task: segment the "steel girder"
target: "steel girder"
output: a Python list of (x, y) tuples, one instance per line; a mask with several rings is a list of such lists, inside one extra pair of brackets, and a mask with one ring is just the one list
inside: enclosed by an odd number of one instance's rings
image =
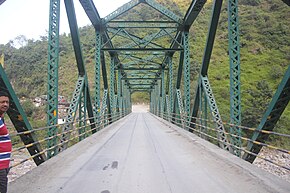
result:
[(225, 129), (223, 125), (222, 121), (215, 99), (208, 79), (206, 75), (205, 77), (200, 77), (202, 86), (204, 91), (205, 96), (209, 105), (213, 119), (216, 125), (217, 137), (219, 141), (219, 146), (224, 149), (229, 150), (232, 148), (229, 146), (229, 142), (225, 133), (226, 133)]
[(188, 35), (189, 35), (187, 31), (185, 31), (183, 35), (183, 39), (184, 57), (184, 62), (183, 66), (184, 70), (183, 74), (184, 76), (184, 97), (185, 95), (184, 104), (184, 112), (186, 117), (188, 117), (185, 119), (189, 119), (190, 113), (190, 59), (189, 44), (188, 39), (189, 39)]
[(160, 91), (161, 89), (160, 95), (161, 105), (161, 109), (162, 117), (163, 119), (163, 115), (165, 112), (165, 97), (166, 99), (165, 94), (165, 89), (166, 91), (165, 86), (165, 73), (164, 68), (162, 71), (161, 78)]
[(239, 126), (241, 125), (241, 92), (240, 73), (241, 75), (240, 66), (240, 47), (239, 30), (238, 7), (238, 0), (228, 0), (228, 20), (229, 42), (229, 46), (230, 68), (230, 122), (233, 126), (230, 129), (231, 136), (230, 136), (233, 152), (236, 156), (241, 157), (241, 152), (240, 148), (241, 146), (241, 130)]
[(174, 94), (173, 111), (172, 110), (173, 116), (173, 117), (177, 115), (174, 114), (181, 112), (177, 109), (183, 109), (183, 106), (178, 106), (180, 107), (176, 106), (181, 104), (182, 103), (178, 103), (177, 89), (178, 90), (180, 90), (181, 80), (182, 76), (183, 64), (184, 56), (184, 52), (181, 52), (180, 55), (178, 70), (178, 72), (176, 80), (175, 90), (176, 92)]
[[(167, 36), (171, 37), (171, 34), (176, 32), (176, 29), (163, 29), (161, 28), (158, 32), (148, 35), (143, 38), (139, 37), (128, 32), (124, 29), (118, 29), (118, 30), (114, 28), (108, 28), (108, 32), (112, 33), (113, 35), (111, 39), (112, 40), (115, 36), (119, 36), (127, 39), (133, 41), (132, 43), (126, 44), (123, 46), (119, 48), (125, 50), (126, 48), (128, 49), (132, 49), (135, 47), (140, 48), (144, 48), (142, 49), (146, 50), (145, 48), (149, 46), (153, 49), (163, 48), (163, 46), (162, 46), (157, 43), (153, 42), (155, 39), (155, 41), (159, 39)], [(158, 26), (157, 30), (159, 28)]]
[(177, 23), (182, 24), (183, 22), (183, 20), (178, 16), (171, 11), (166, 8), (163, 6), (157, 3), (156, 1), (152, 0), (142, 0), (141, 2), (145, 1), (144, 2), (144, 3), (146, 2), (147, 4), (161, 13)]
[(109, 87), (108, 86), (107, 73), (105, 59), (104, 53), (102, 51), (101, 56), (102, 73), (104, 87), (104, 91), (107, 91), (106, 92), (106, 93), (104, 92), (103, 100), (102, 101), (102, 110), (103, 110), (101, 114), (102, 116), (105, 112), (104, 106), (107, 107), (107, 112), (111, 123), (111, 106), (110, 95), (108, 91)]
[(131, 0), (131, 1), (125, 4), (110, 14), (104, 18), (104, 23), (108, 23), (109, 22), (126, 12), (139, 4), (140, 4), (140, 0)]
[(29, 122), (27, 117), (14, 91), (12, 86), (9, 81), (2, 66), (5, 64), (1, 63), (0, 64), (0, 90), (2, 91), (6, 91), (9, 95), (10, 102), (10, 106), (7, 112), (8, 115), (15, 128), (18, 133), (22, 132), (26, 132), (28, 133), (26, 134), (21, 134), (20, 137), (24, 144), (29, 146), (27, 148), (31, 156), (34, 156), (33, 159), (36, 165), (40, 165), (42, 163), (46, 160), (46, 156), (39, 143), (38, 142), (36, 135), (32, 132), (27, 132), (33, 129)]
[[(276, 92), (273, 97), (264, 115), (263, 116), (261, 121), (255, 132), (253, 134), (251, 138), (251, 141), (249, 141), (247, 147), (247, 151), (249, 151), (254, 154), (251, 154), (246, 152), (243, 156), (243, 159), (252, 163), (253, 163), (256, 157), (256, 156), (260, 151), (262, 147), (259, 143), (263, 143), (268, 139), (269, 135), (269, 133), (265, 132), (260, 132), (261, 130), (266, 131), (273, 131), (274, 128), (277, 122), (280, 118), (283, 112), (287, 106), (289, 102), (290, 98), (290, 66), (288, 66), (288, 68), (281, 82), (278, 87)], [(253, 141), (257, 141), (254, 144)]]
[[(209, 29), (208, 34), (206, 45), (204, 53), (203, 58), (202, 64), (200, 72), (201, 76), (207, 76), (209, 63), (213, 47), (215, 35), (216, 33), (221, 8), (222, 4), (222, 0), (216, 0), (213, 6), (213, 10), (211, 18), (211, 21)], [(193, 107), (192, 112), (192, 117), (191, 122), (193, 123), (197, 122), (196, 121), (195, 117), (197, 117), (200, 103), (198, 102), (201, 100), (200, 95), (201, 90), (200, 87), (197, 87), (196, 90), (195, 98)]]
[(202, 110), (202, 102), (201, 104), (202, 96), (201, 92), (205, 92), (205, 98), (206, 96), (211, 111), (213, 115), (213, 118), (216, 123), (218, 134), (219, 143), (222, 148), (229, 150), (232, 150), (228, 145), (227, 135), (225, 137), (225, 130), (219, 113), (218, 112), (218, 108), (212, 92), (210, 88), (209, 81), (207, 77), (209, 64), (212, 52), (215, 37), (218, 23), (222, 5), (222, 0), (216, 0), (213, 5), (211, 20), (208, 33), (206, 45), (204, 53), (202, 62), (202, 66), (200, 72), (199, 82), (202, 83), (202, 87), (198, 86), (196, 90), (194, 105), (192, 111), (191, 126), (194, 127), (197, 119), (196, 118), (198, 115), (198, 111)]
[[(184, 18), (180, 18), (168, 9), (152, 0), (133, 0), (127, 3), (106, 17), (101, 19), (96, 9), (92, 0), (79, 0), (96, 30), (96, 49), (95, 108), (97, 113), (100, 112), (100, 69), (102, 64), (103, 79), (105, 87), (104, 97), (102, 106), (108, 106), (109, 115), (117, 106), (119, 111), (123, 108), (127, 114), (131, 105), (130, 94), (136, 91), (149, 91), (151, 100), (154, 100), (154, 104), (150, 103), (153, 111), (164, 114), (165, 110), (170, 113), (178, 111), (181, 116), (189, 116), (190, 106), (190, 70), (188, 32), (207, 0), (193, 0)], [(199, 111), (202, 111), (206, 119), (208, 106), (214, 115), (218, 130), (224, 130), (217, 106), (210, 88), (207, 73), (222, 4), (222, 0), (215, 0), (213, 7), (212, 18), (209, 30), (200, 73), (199, 84), (197, 88), (192, 113), (193, 126), (195, 117), (197, 117)], [(241, 114), (240, 103), (240, 60), (239, 49), (238, 6), (237, 0), (229, 0), (228, 8), (229, 12), (229, 50), (231, 71), (230, 84), (231, 104), (231, 123), (234, 125), (240, 125)], [(50, 100), (50, 105), (48, 109), (48, 124), (53, 124), (57, 119), (57, 99), (58, 44), (59, 0), (51, 1), (51, 9), (50, 13), (51, 19), (49, 39), (49, 75), (48, 97)], [(69, 19), (79, 74), (80, 77), (84, 77), (84, 85), (80, 94), (80, 116), (86, 116), (85, 111), (82, 111), (87, 105), (89, 117), (93, 116), (87, 80), (77, 33), (77, 28), (71, 29), (76, 23), (72, 0), (65, 0)], [(146, 4), (168, 18), (168, 21), (134, 21), (130, 22), (114, 20), (139, 4)], [(110, 71), (110, 89), (108, 85), (106, 78), (105, 62), (101, 62), (101, 51), (108, 51), (112, 59)], [(233, 153), (240, 157), (240, 131), (238, 127), (232, 127), (230, 131), (237, 137), (231, 137), (231, 142), (235, 147)], [(175, 52), (180, 52), (179, 66), (177, 80), (175, 90), (171, 81), (173, 81), (172, 58)], [(141, 52), (146, 54), (161, 53), (164, 58), (163, 61), (158, 63), (140, 58), (134, 57), (131, 54), (140, 54)], [(160, 29), (144, 37), (140, 37), (132, 34), (129, 28)], [(112, 39), (118, 35), (131, 41), (121, 46), (114, 47)], [(171, 43), (170, 47), (161, 45), (158, 41), (163, 41), (168, 37)], [(165, 82), (164, 71), (168, 65), (167, 88), (165, 92)], [(180, 87), (182, 76), (182, 70), (184, 70), (183, 83), (183, 95), (182, 97)], [(227, 138), (222, 134), (217, 137), (227, 144)], [(127, 55), (123, 62), (119, 61), (119, 57), (126, 52)], [(52, 128), (48, 135), (55, 136), (56, 128)], [(117, 70), (118, 76), (117, 87), (114, 83), (116, 79), (115, 70)], [(127, 58), (135, 60), (127, 63)], [(116, 91), (118, 100), (114, 102)], [(289, 0), (282, 0), (287, 4), (289, 5)], [(49, 146), (55, 144), (54, 138)], [(227, 149), (231, 148), (227, 146), (223, 147)], [(172, 33), (176, 33), (174, 38)], [(129, 52), (131, 57), (127, 57)], [(145, 76), (144, 73), (151, 74)], [(256, 147), (252, 147), (255, 152)], [(246, 158), (250, 160), (253, 158)]]
[[(95, 81), (96, 89), (100, 87), (100, 80), (99, 82), (100, 74), (99, 72), (100, 68), (102, 55), (101, 57), (101, 50), (104, 50), (104, 47), (108, 47), (109, 49), (113, 48), (113, 45), (110, 39), (108, 34), (107, 29), (103, 24), (102, 21), (92, 0), (79, 0), (82, 5), (86, 13), (94, 27), (97, 35), (97, 39), (96, 52), (97, 50), (96, 57), (97, 61), (96, 62), (96, 83)], [(122, 68), (122, 66), (118, 58), (118, 54), (114, 51), (109, 51), (110, 55), (115, 58), (115, 64), (119, 64)], [(100, 107), (100, 104), (98, 104), (101, 98), (97, 99), (97, 95), (99, 98), (100, 96), (98, 92), (100, 89), (99, 88), (96, 94), (97, 94), (95, 100), (96, 106)], [(121, 75), (122, 77), (126, 77), (126, 73), (121, 69)], [(118, 101), (118, 105), (122, 107), (123, 101), (123, 100), (120, 101)], [(106, 73), (105, 67), (103, 67), (102, 70), (103, 73)], [(110, 103), (110, 100), (107, 100), (108, 103)], [(109, 112), (111, 112), (111, 109), (109, 108)], [(119, 97), (119, 100), (121, 98), (123, 97)], [(108, 104), (109, 107), (111, 104)], [(105, 79), (102, 80), (106, 81)]]
[(101, 84), (100, 80), (101, 74), (101, 54), (102, 36), (100, 30), (96, 30), (96, 49), (95, 56), (96, 60), (95, 65), (95, 102), (94, 100), (95, 114), (98, 115), (99, 115), (100, 111), (100, 97), (101, 87), (100, 89)]
[(78, 125), (79, 129), (78, 128), (79, 136), (79, 141), (80, 141), (86, 138), (86, 133), (85, 135), (86, 129), (86, 122), (87, 124), (86, 115), (86, 105), (87, 107), (86, 100), (86, 93), (87, 95), (86, 89), (88, 88), (84, 87), (82, 92), (80, 94), (79, 108), (79, 127)]
[(116, 107), (115, 106), (115, 80), (116, 82), (115, 74), (115, 65), (116, 65), (115, 61), (115, 57), (111, 57), (110, 70), (110, 97), (111, 111), (114, 115)]
[[(79, 38), (78, 29), (75, 12), (74, 5), (72, 0), (64, 0), (65, 5), (71, 33), (72, 41), (74, 49), (77, 65), (79, 76), (70, 106), (70, 108), (65, 123), (70, 123), (74, 121), (78, 105), (81, 105), (81, 93), (85, 91), (83, 100), (84, 99), (83, 103), (87, 105), (86, 106), (85, 111), (81, 111), (82, 114), (81, 117), (85, 117), (84, 114), (88, 113), (89, 119), (91, 123), (90, 125), (93, 133), (95, 132), (95, 123), (94, 116), (91, 99), (89, 91), (88, 82), (84, 63), (83, 58), (81, 46)], [(60, 140), (62, 142), (59, 146), (58, 151), (62, 151), (67, 148), (68, 144), (69, 134), (68, 130), (72, 129), (70, 125), (68, 124), (63, 128), (64, 135), (63, 133)]]
[(50, 150), (48, 150), (47, 154), (48, 158), (49, 158), (56, 154), (56, 145), (57, 139), (56, 135), (57, 133), (57, 129), (56, 125), (58, 120), (58, 78), (59, 56), (59, 30), (60, 8), (60, 0), (50, 0), (49, 24), (48, 47), (48, 74), (47, 97), (47, 126), (50, 127), (48, 131), (48, 137), (54, 137), (49, 139), (47, 143), (48, 148), (55, 147)]
[(168, 29), (172, 28), (174, 29), (178, 28), (179, 24), (175, 23), (177, 22), (165, 21), (109, 21), (111, 22), (107, 23), (107, 27), (108, 29), (112, 28), (114, 29), (119, 28), (117, 29), (124, 28), (160, 28), (160, 29), (164, 28)]
[(173, 66), (172, 57), (168, 57), (168, 66), (169, 70), (168, 75), (169, 79), (168, 77), (168, 85), (169, 83), (168, 88), (169, 98), (168, 103), (169, 101), (169, 108), (168, 110), (170, 114), (170, 117), (173, 109), (173, 102), (174, 98), (173, 91)]
[[(183, 20), (183, 25), (179, 26), (177, 31), (175, 37), (172, 39), (170, 48), (176, 48), (182, 45), (179, 43), (181, 42), (182, 36), (183, 31), (188, 31), (192, 25), (195, 20), (202, 9), (206, 1), (207, 0), (193, 0), (191, 4)], [(172, 57), (174, 53), (175, 52), (171, 52), (164, 58), (164, 62), (165, 61), (167, 61), (168, 57)], [(162, 64), (166, 65), (166, 63), (165, 62)]]
[(83, 76), (79, 76), (77, 81), (70, 105), (65, 120), (65, 124), (62, 129), (62, 133), (63, 133), (60, 137), (60, 141), (57, 152), (56, 153), (60, 152), (66, 149), (67, 149), (69, 140), (70, 138), (70, 133), (69, 131), (73, 129), (73, 125), (78, 107), (79, 103), (80, 105), (81, 97), (81, 93), (83, 92), (85, 83), (85, 77)]

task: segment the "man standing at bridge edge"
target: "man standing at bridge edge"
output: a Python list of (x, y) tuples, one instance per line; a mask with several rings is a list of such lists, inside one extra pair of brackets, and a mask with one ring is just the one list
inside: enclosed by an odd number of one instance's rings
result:
[(8, 110), (9, 106), (9, 96), (6, 92), (0, 91), (0, 192), (2, 193), (6, 193), (7, 191), (8, 178), (7, 177), (9, 170), (10, 159), (12, 147), (12, 145), (8, 130), (4, 121), (3, 116), (4, 118), (4, 113)]

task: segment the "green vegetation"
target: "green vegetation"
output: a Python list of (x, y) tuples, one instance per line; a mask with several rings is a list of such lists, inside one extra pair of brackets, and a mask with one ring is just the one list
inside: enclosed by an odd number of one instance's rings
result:
[[(278, 86), (285, 72), (289, 65), (290, 57), (290, 14), (289, 7), (280, 0), (240, 0), (239, 12), (240, 14), (241, 70), (242, 108), (243, 126), (256, 127), (260, 121), (262, 116)], [(22, 36), (19, 37), (5, 45), (0, 45), (0, 54), (5, 53), (5, 69), (10, 80), (19, 98), (23, 97), (32, 99), (34, 97), (46, 94), (47, 70), (47, 37), (41, 37), (40, 40), (28, 40)], [(209, 69), (209, 79), (222, 117), (225, 121), (229, 121), (229, 69), (228, 46), (227, 17), (227, 3), (225, 2), (223, 6)], [(202, 59), (207, 36), (207, 31), (211, 15), (212, 1), (207, 1), (206, 5), (193, 25), (190, 30), (190, 40), (192, 83), (191, 93), (193, 97), (195, 89), (197, 76)], [(61, 34), (60, 41), (59, 94), (64, 96), (69, 100), (74, 89), (77, 76), (77, 69), (70, 34)], [(91, 87), (91, 93), (93, 93), (95, 50), (94, 46), (95, 38), (94, 30), (92, 26), (81, 27), (79, 32), (83, 49), (83, 55), (88, 75), (89, 83)], [(171, 1), (162, 0), (158, 1), (182, 17), (192, 1), (187, 0), (175, 0)], [(148, 6), (140, 8), (138, 7), (123, 16), (126, 19), (143, 17), (158, 18), (157, 11), (143, 11), (150, 8)], [(281, 119), (274, 130), (281, 133), (289, 133), (290, 109), (288, 105)], [(26, 110), (29, 116), (42, 120), (46, 119), (44, 110), (40, 113), (36, 114), (30, 105), (25, 103), (23, 106)], [(149, 102), (149, 95), (146, 93), (134, 93), (132, 96), (133, 103)], [(289, 141), (275, 141), (275, 138), (271, 138), (275, 143), (288, 148), (290, 147)], [(175, 54), (174, 69), (176, 74), (177, 70), (179, 54)], [(119, 44), (123, 41), (117, 38), (114, 43)], [(14, 47), (16, 44), (23, 45), (19, 48)], [(130, 14), (135, 14), (133, 18)], [(110, 65), (109, 60), (106, 65)]]

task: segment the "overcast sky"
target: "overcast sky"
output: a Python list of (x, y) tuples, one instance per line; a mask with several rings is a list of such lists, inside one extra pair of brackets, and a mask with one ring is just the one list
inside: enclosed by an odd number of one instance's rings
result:
[[(5, 44), (14, 39), (19, 35), (23, 35), (29, 39), (33, 39), (37, 40), (40, 36), (47, 35), (49, 19), (49, 8), (50, 0), (6, 0), (0, 7), (0, 44)], [(121, 6), (125, 3), (129, 2), (131, 0), (93, 0), (96, 7), (101, 17), (104, 17)], [(78, 0), (73, 0), (76, 12), (78, 25), (80, 27), (91, 24), (80, 4)], [(68, 21), (63, 0), (61, 0), (61, 5), (60, 32), (61, 34), (65, 32), (69, 33)]]

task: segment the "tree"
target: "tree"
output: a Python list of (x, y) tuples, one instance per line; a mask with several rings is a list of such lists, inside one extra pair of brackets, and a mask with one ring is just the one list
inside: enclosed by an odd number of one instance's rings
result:
[(245, 110), (243, 116), (242, 125), (244, 125), (250, 127), (257, 127), (260, 122), (263, 115), (272, 97), (272, 91), (269, 86), (267, 82), (264, 80), (257, 82), (255, 91), (251, 89), (247, 91), (250, 96), (250, 99), (248, 99), (247, 104), (248, 107)]

